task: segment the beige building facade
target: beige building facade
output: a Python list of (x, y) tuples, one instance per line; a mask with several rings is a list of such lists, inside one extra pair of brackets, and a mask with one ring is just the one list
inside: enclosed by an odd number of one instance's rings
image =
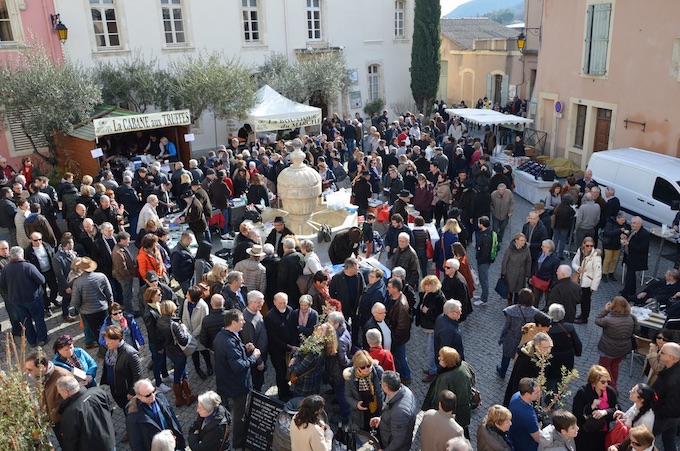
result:
[[(535, 128), (548, 133), (546, 152), (555, 157), (566, 157), (584, 169), (593, 152), (614, 148), (635, 147), (673, 156), (680, 157), (680, 117), (677, 112), (680, 96), (680, 34), (677, 28), (677, 19), (680, 15), (680, 2), (672, 0), (658, 0), (651, 9), (649, 4), (622, 0), (575, 0), (568, 2), (556, 0), (527, 0), (527, 10), (541, 9), (540, 51), (529, 113), (535, 120)], [(555, 110), (559, 101), (562, 106), (561, 112)]]
[(463, 18), (461, 19), (442, 19), (442, 40), (440, 49), (441, 59), (441, 71), (438, 98), (444, 99), (448, 106), (457, 105), (463, 100), (468, 107), (473, 108), (479, 99), (486, 97), (493, 103), (497, 103), (503, 106), (515, 95), (525, 98), (525, 90), (518, 91), (522, 76), (520, 56), (516, 40), (518, 33), (517, 29), (510, 29), (487, 18)]

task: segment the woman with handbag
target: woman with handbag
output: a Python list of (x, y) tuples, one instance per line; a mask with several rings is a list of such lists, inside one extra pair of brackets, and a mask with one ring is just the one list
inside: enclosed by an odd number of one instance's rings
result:
[(515, 304), (517, 300), (519, 291), (526, 286), (526, 282), (531, 275), (531, 254), (524, 234), (520, 232), (515, 235), (514, 239), (509, 245), (503, 257), (501, 271), (501, 277), (504, 281), (508, 290), (507, 298), (508, 306)]
[(646, 426), (650, 431), (653, 430), (655, 415), (651, 405), (658, 399), (654, 390), (649, 386), (640, 382), (634, 386), (629, 392), (629, 400), (633, 402), (631, 406), (625, 413), (619, 410), (614, 413), (614, 419), (618, 421), (607, 435), (605, 443), (608, 449), (612, 446), (619, 445), (628, 437), (628, 433), (631, 428), (642, 425)]
[(594, 239), (590, 237), (585, 237), (581, 246), (576, 253), (572, 261), (573, 274), (578, 276), (578, 280), (581, 288), (581, 315), (576, 318), (574, 324), (583, 324), (587, 323), (590, 312), (592, 293), (598, 289), (602, 276), (602, 262), (601, 251), (595, 247)]
[(600, 451), (604, 449), (605, 438), (609, 429), (609, 424), (614, 418), (614, 414), (617, 410), (617, 392), (609, 385), (610, 375), (606, 368), (599, 365), (593, 365), (590, 369), (588, 374), (587, 383), (576, 392), (573, 402), (572, 412), (577, 418), (577, 424), (579, 428), (579, 433), (575, 440), (578, 451)]
[(437, 244), (434, 248), (435, 254), (434, 259), (436, 264), (435, 266), (437, 278), (443, 271), (444, 262), (449, 259), (454, 258), (453, 244), (459, 241), (459, 236), (461, 229), (456, 219), (451, 218), (447, 220), (443, 228), (439, 232), (440, 238)]
[(353, 357), (353, 365), (343, 370), (343, 377), (345, 381), (345, 396), (350, 407), (352, 426), (370, 433), (370, 419), (380, 415), (382, 411), (383, 397), (384, 397), (381, 383), (383, 368), (370, 355), (366, 350), (356, 351)]
[(325, 366), (325, 361), (327, 356), (335, 356), (338, 351), (338, 343), (335, 330), (329, 323), (323, 323), (317, 327), (313, 334), (296, 350), (289, 363), (291, 387), (296, 396), (309, 396), (320, 392)]
[(175, 395), (175, 406), (190, 405), (197, 399), (192, 393), (188, 381), (188, 376), (186, 368), (187, 358), (183, 349), (179, 346), (186, 346), (190, 344), (191, 335), (185, 326), (178, 318), (174, 317), (177, 307), (173, 301), (166, 300), (161, 302), (160, 307), (161, 318), (157, 321), (157, 330), (158, 336), (163, 342), (166, 356), (172, 361), (174, 367), (173, 384), (173, 391)]
[(528, 322), (534, 318), (535, 314), (540, 311), (533, 306), (534, 297), (531, 290), (527, 288), (523, 288), (519, 290), (517, 298), (517, 304), (507, 307), (502, 311), (505, 316), (505, 321), (499, 337), (498, 344), (503, 346), (502, 357), (501, 364), (496, 367), (497, 374), (502, 378), (505, 377), (509, 364), (516, 354), (522, 335), (521, 328)]
[(191, 451), (226, 451), (230, 449), (231, 436), (231, 416), (228, 410), (221, 404), (222, 398), (215, 391), (208, 391), (198, 396), (197, 412), (198, 416), (188, 436), (188, 444)]
[[(202, 329), (202, 321), (209, 313), (209, 308), (207, 303), (202, 298), (202, 289), (197, 286), (192, 286), (187, 292), (185, 299), (187, 301), (182, 304), (182, 310), (181, 314), (182, 324), (186, 326), (187, 330), (194, 339), (198, 340)], [(196, 374), (203, 380), (213, 375), (213, 369), (209, 350), (199, 342), (195, 351), (191, 354)], [(200, 366), (200, 356), (203, 356), (204, 361), (206, 362), (207, 374), (203, 372)]]
[(427, 357), (428, 367), (423, 371), (428, 371), (425, 377), (422, 382), (431, 382), (436, 378), (438, 369), (437, 365), (434, 338), (434, 333), (435, 323), (437, 319), (443, 312), (443, 306), (446, 300), (441, 290), (442, 284), (436, 276), (431, 275), (424, 278), (421, 282), (420, 302), (417, 309), (416, 321), (421, 327), (423, 331), (427, 336)]
[(456, 394), (457, 400), (457, 406), (455, 410), (455, 417), (456, 421), (465, 431), (465, 436), (469, 437), (468, 429), (470, 422), (472, 406), (471, 399), (472, 392), (476, 380), (474, 371), (468, 363), (462, 360), (457, 350), (448, 346), (444, 346), (439, 350), (438, 361), (442, 369), (430, 386), (422, 406), (422, 410), (426, 411), (430, 409), (438, 409), (438, 399), (439, 393), (443, 390), (449, 390)]
[(546, 293), (546, 304), (547, 302), (547, 293), (557, 280), (556, 272), (560, 264), (560, 260), (555, 253), (555, 246), (553, 240), (547, 239), (542, 241), (541, 248), (541, 253), (538, 259), (536, 273), (530, 278), (530, 282), (534, 296), (534, 306), (539, 307), (542, 295)]
[(627, 300), (621, 296), (617, 296), (611, 301), (606, 304), (595, 320), (595, 324), (603, 329), (598, 345), (598, 350), (600, 351), (599, 364), (608, 370), (611, 375), (610, 386), (616, 390), (620, 364), (623, 359), (630, 353), (632, 342), (635, 334), (639, 333), (640, 327), (635, 317), (631, 313), (631, 308)]
[(112, 325), (107, 327), (103, 333), (103, 337), (106, 343), (106, 353), (104, 357), (104, 362), (101, 380), (100, 381), (101, 385), (109, 385), (113, 399), (120, 408), (124, 409), (130, 399), (134, 397), (135, 393), (133, 387), (135, 383), (142, 378), (142, 374), (141, 361), (137, 351), (131, 346), (125, 342), (123, 331), (119, 326)]

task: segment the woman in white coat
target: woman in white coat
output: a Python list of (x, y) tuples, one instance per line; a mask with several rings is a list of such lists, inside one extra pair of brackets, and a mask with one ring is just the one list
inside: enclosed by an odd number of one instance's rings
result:
[[(200, 343), (199, 336), (201, 332), (203, 318), (209, 314), (209, 308), (206, 302), (201, 298), (202, 294), (202, 290), (198, 286), (194, 286), (188, 289), (182, 308), (181, 317), (182, 323), (186, 326), (188, 331), (199, 343), (196, 351), (192, 354), (192, 358), (197, 375), (204, 380), (213, 374), (213, 369), (209, 351)], [(200, 355), (202, 355), (206, 363), (207, 369), (207, 374), (203, 372), (200, 366)]]
[(601, 251), (595, 247), (593, 238), (589, 237), (585, 237), (581, 246), (576, 253), (572, 261), (573, 277), (578, 277), (578, 281), (581, 287), (581, 315), (574, 320), (575, 324), (583, 324), (587, 323), (590, 312), (592, 292), (597, 290), (601, 281), (602, 275), (602, 258)]

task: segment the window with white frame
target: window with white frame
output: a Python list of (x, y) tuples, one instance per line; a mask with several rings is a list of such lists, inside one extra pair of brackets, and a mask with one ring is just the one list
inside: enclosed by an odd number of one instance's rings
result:
[(586, 32), (584, 46), (584, 56), (583, 73), (593, 75), (605, 75), (607, 71), (607, 56), (609, 44), (610, 26), (612, 7), (611, 3), (588, 4), (587, 11)]
[(583, 148), (585, 132), (585, 128), (587, 115), (587, 105), (578, 105), (576, 113), (576, 123), (574, 135), (574, 147)]
[(405, 0), (396, 0), (395, 3), (395, 23), (394, 34), (395, 38), (405, 38)]
[(378, 64), (368, 65), (368, 102), (373, 101), (380, 98), (380, 68)]
[(322, 40), (321, 17), (321, 0), (307, 0), (307, 20), (308, 36), (308, 40)]
[(161, 0), (162, 10), (162, 15), (164, 30), (166, 44), (173, 44), (182, 45), (186, 43), (186, 36), (182, 11), (181, 0)]
[(94, 32), (97, 48), (119, 47), (121, 43), (114, 2), (114, 0), (89, 0), (94, 30)]
[(17, 40), (15, 34), (13, 27), (12, 20), (12, 14), (11, 16), (8, 6), (8, 0), (0, 0), (0, 42), (12, 42)]
[(242, 11), (243, 21), (244, 39), (246, 43), (256, 43), (260, 42), (260, 25), (258, 15), (258, 9), (257, 0), (242, 0)]

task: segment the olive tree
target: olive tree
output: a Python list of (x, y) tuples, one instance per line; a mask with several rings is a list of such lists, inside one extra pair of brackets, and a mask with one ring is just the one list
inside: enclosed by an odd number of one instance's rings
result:
[(96, 106), (102, 102), (101, 87), (82, 66), (67, 59), (60, 61), (53, 61), (42, 45), (34, 44), (11, 57), (0, 67), (0, 94), (3, 106), (0, 114), (19, 122), (21, 130), (29, 140), (35, 153), (51, 165), (55, 167), (57, 149), (55, 139), (55, 131), (66, 135), (73, 130), (74, 126), (88, 119)]
[(165, 85), (168, 77), (167, 71), (160, 68), (156, 57), (145, 57), (138, 50), (133, 56), (116, 62), (112, 62), (107, 60), (99, 61), (94, 70), (94, 76), (102, 85), (102, 94), (104, 103), (120, 106), (141, 113), (146, 112), (148, 108), (153, 107), (160, 110), (167, 109), (168, 101), (168, 94)]
[(255, 85), (250, 68), (245, 65), (237, 58), (226, 59), (222, 54), (217, 52), (207, 53), (203, 51), (196, 55), (186, 55), (174, 60), (170, 61), (168, 68), (168, 79), (166, 85), (168, 91), (170, 105), (178, 109), (186, 108), (191, 111), (191, 119), (194, 123), (205, 111), (210, 111), (218, 118), (244, 118), (248, 110), (255, 105)]

